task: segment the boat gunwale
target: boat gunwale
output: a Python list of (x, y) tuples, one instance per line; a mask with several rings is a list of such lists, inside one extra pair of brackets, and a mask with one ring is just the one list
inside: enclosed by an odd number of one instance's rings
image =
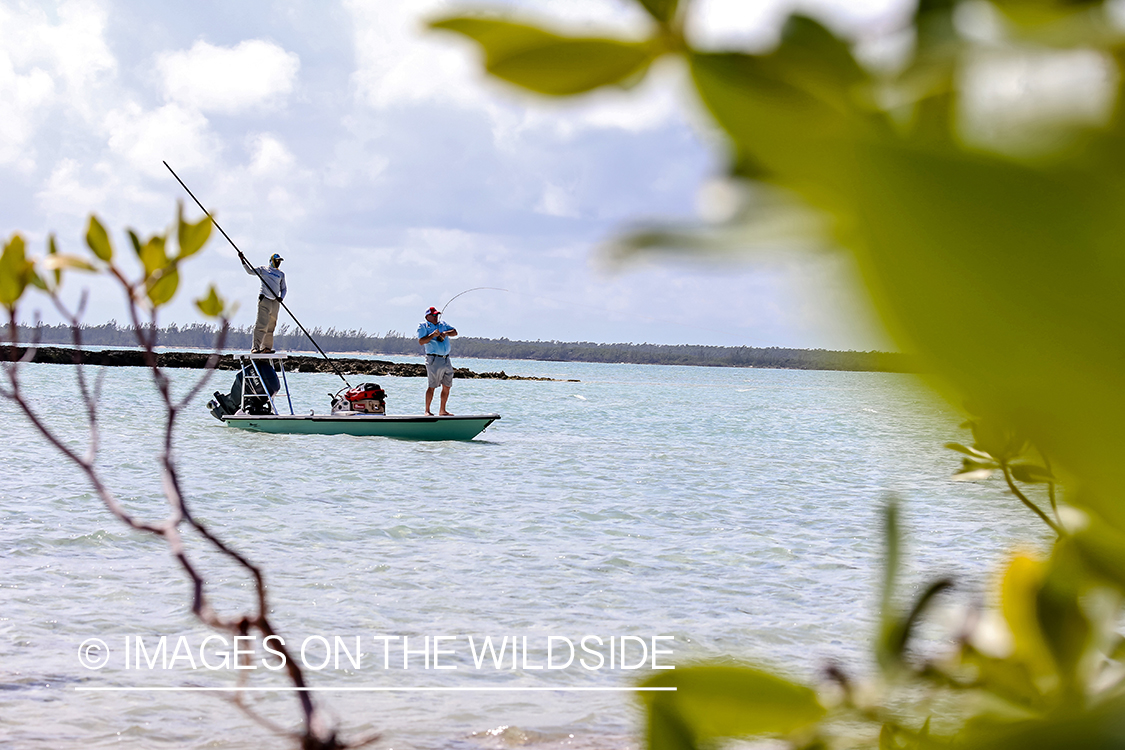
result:
[(430, 416), (420, 415), (384, 415), (361, 413), (347, 416), (311, 414), (312, 415), (286, 415), (282, 414), (256, 415), (243, 414), (223, 415), (220, 419), (224, 421), (264, 420), (273, 421), (306, 421), (357, 423), (372, 422), (432, 423), (444, 421), (486, 420), (490, 422), (502, 419), (500, 414), (467, 415)]

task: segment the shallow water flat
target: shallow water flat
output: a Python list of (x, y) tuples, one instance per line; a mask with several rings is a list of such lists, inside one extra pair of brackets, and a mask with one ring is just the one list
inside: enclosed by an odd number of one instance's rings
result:
[[(426, 443), (343, 436), (253, 434), (221, 426), (199, 403), (184, 412), (175, 448), (186, 494), (196, 515), (266, 571), (277, 626), (293, 650), (325, 668), (309, 671), (312, 685), (327, 688), (443, 688), (445, 692), (331, 692), (319, 696), (348, 733), (381, 731), (385, 748), (636, 747), (639, 723), (636, 696), (623, 692), (551, 692), (526, 688), (617, 688), (633, 686), (652, 667), (723, 655), (785, 667), (807, 678), (829, 659), (867, 671), (881, 552), (880, 510), (891, 494), (903, 500), (912, 586), (936, 574), (954, 574), (968, 590), (984, 588), (989, 572), (1016, 541), (1043, 538), (1036, 521), (1005, 497), (999, 485), (951, 483), (958, 459), (941, 444), (966, 438), (956, 419), (909, 375), (463, 360), (472, 369), (581, 380), (577, 382), (457, 381), (449, 407), (455, 412), (504, 415), (475, 441)], [(237, 685), (235, 672), (190, 663), (222, 656), (189, 612), (189, 585), (161, 543), (123, 528), (103, 510), (83, 480), (4, 401), (0, 405), (5, 447), (0, 483), (0, 544), (6, 569), (0, 588), (0, 735), (19, 747), (260, 747), (271, 736), (216, 692), (94, 693), (76, 687), (201, 687)], [(143, 369), (105, 369), (100, 465), (122, 503), (151, 519), (165, 512), (157, 464), (160, 413)], [(68, 441), (83, 446), (87, 436), (70, 366), (31, 365), (25, 371), (28, 392)], [(188, 538), (224, 610), (249, 605), (251, 589), (247, 576)], [(340, 380), (330, 374), (291, 374), (296, 412), (324, 411)], [(424, 380), (381, 378), (391, 413), (420, 413)], [(298, 718), (291, 693), (254, 694), (262, 713), (288, 726)], [(160, 636), (189, 650), (166, 669), (137, 662), (136, 639), (153, 659)], [(78, 647), (93, 637), (104, 639), (113, 656), (102, 670), (83, 669)], [(247, 685), (284, 686), (259, 646)], [(181, 391), (194, 373), (172, 372)], [(221, 372), (210, 390), (230, 386)], [(482, 650), (491, 636), (496, 658)]]

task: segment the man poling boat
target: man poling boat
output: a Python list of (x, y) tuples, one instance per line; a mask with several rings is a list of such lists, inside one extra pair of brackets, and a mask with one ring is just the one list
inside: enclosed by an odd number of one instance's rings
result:
[[(244, 267), (254, 272), (262, 282), (264, 288), (271, 288), (266, 276), (258, 269), (253, 267), (242, 252), (230, 237), (222, 228), (210, 213), (174, 171), (167, 162), (163, 161), (164, 165), (202, 211), (211, 218), (212, 223), (228, 241), (237, 254)], [(323, 350), (307, 330), (279, 297), (278, 302), (279, 306), (285, 310), (318, 351), (330, 365), (335, 373), (351, 388), (351, 385), (337, 367), (335, 363)], [(276, 259), (280, 260), (280, 256), (275, 254)], [(282, 291), (280, 297), (285, 296)]]
[[(268, 267), (253, 267), (243, 253), (165, 160), (164, 165), (235, 250), (246, 271), (258, 277), (262, 284), (252, 352), (236, 356), (240, 366), (229, 393), (215, 392), (208, 406), (213, 416), (225, 424), (249, 431), (291, 434), (344, 434), (356, 436), (379, 436), (417, 440), (470, 440), (500, 418), (499, 414), (456, 416), (451, 414), (412, 416), (386, 415), (386, 393), (378, 384), (367, 383), (352, 387), (340, 370), (285, 304), (286, 289), (284, 274), (280, 271), (281, 255), (274, 253)], [(295, 415), (285, 370), (286, 355), (273, 352), (272, 335), (278, 308), (283, 308), (347, 386), (332, 397), (330, 414)], [(279, 403), (288, 406), (288, 415), (278, 408)]]

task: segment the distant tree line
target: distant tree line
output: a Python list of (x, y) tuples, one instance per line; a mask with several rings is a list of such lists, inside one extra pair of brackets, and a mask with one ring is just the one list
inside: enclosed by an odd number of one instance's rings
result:
[[(913, 363), (907, 355), (872, 351), (868, 352), (689, 345), (536, 341), (458, 337), (456, 347), (457, 356), (488, 359), (560, 361), (824, 370), (892, 372), (913, 372)], [(416, 339), (393, 330), (379, 337), (358, 329), (317, 328), (309, 331), (325, 351), (344, 353), (357, 352), (388, 355), (417, 355), (422, 353)], [(158, 329), (159, 346), (174, 348), (210, 348), (217, 332), (213, 326), (198, 323), (182, 326), (173, 323)], [(82, 325), (80, 331), (84, 346), (137, 346), (133, 329), (110, 322), (100, 325)], [(19, 326), (19, 338), (22, 343), (69, 344), (74, 342), (69, 326), (61, 325)], [(275, 333), (274, 346), (281, 351), (306, 351), (312, 348), (307, 337), (296, 328), (283, 323)], [(231, 327), (227, 340), (227, 349), (250, 349), (253, 326)]]

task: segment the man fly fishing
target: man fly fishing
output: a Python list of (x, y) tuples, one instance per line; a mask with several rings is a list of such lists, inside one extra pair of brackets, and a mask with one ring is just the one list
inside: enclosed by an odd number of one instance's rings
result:
[(440, 385), (441, 389), (439, 416), (454, 416), (446, 409), (453, 378), (453, 368), (450, 362), (449, 355), (451, 348), (450, 338), (458, 335), (456, 329), (444, 322), (439, 321), (440, 311), (431, 306), (425, 313), (425, 321), (418, 326), (418, 342), (424, 347), (428, 382), (425, 398), (425, 414), (432, 417), (431, 406), (435, 389)]

